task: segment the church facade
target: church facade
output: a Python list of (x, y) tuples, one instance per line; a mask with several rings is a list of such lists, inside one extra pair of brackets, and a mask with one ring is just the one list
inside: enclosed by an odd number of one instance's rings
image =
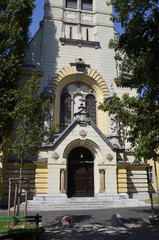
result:
[[(47, 196), (58, 199), (65, 199), (75, 197), (91, 197), (103, 199), (108, 199), (135, 198), (142, 200), (148, 198), (148, 189), (146, 163), (134, 164), (134, 156), (129, 150), (129, 145), (124, 140), (124, 135), (121, 127), (114, 117), (98, 109), (99, 104), (110, 99), (114, 93), (120, 97), (124, 92), (128, 92), (134, 96), (135, 92), (118, 87), (117, 83), (118, 75), (118, 70), (113, 51), (107, 47), (111, 38), (115, 37), (113, 23), (109, 20), (112, 13), (112, 7), (106, 5), (106, 0), (45, 0), (44, 14), (44, 18), (40, 25), (39, 29), (33, 38), (30, 44), (21, 73), (21, 79), (24, 81), (30, 77), (32, 68), (36, 69), (38, 75), (41, 79), (41, 83), (40, 92), (43, 99), (49, 99), (50, 103), (50, 114), (47, 119), (46, 124), (57, 124), (57, 128), (54, 141), (47, 145), (43, 144), (35, 161), (31, 161), (25, 164), (24, 176), (31, 178), (29, 188), (33, 195), (43, 196)], [(14, 159), (9, 159), (5, 171), (5, 180), (11, 176), (17, 176), (18, 170), (14, 163)], [(7, 179), (3, 185), (7, 184)]]

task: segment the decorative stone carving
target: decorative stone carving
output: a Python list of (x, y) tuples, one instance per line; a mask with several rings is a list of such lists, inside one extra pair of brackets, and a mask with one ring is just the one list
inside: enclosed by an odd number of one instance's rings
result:
[(79, 133), (82, 138), (86, 137), (88, 133), (84, 130), (81, 130)]
[(58, 153), (57, 152), (53, 152), (52, 157), (55, 161), (60, 157)]
[(114, 134), (118, 134), (118, 129), (119, 131), (118, 127), (118, 123), (115, 117), (115, 115), (111, 115), (110, 120), (110, 125), (111, 133)]
[(78, 14), (79, 16), (79, 13), (78, 12), (72, 11), (65, 11), (64, 14), (64, 20), (68, 22), (73, 22), (77, 23), (79, 18)]
[(107, 154), (106, 157), (107, 160), (112, 161), (113, 159), (113, 155), (111, 154)]
[(87, 24), (85, 23), (90, 24), (92, 25), (93, 21), (93, 15), (92, 14), (82, 13), (81, 16), (81, 23), (84, 23)]

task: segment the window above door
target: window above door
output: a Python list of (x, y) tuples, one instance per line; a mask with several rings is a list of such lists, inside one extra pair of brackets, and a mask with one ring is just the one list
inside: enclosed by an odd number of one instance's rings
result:
[(87, 115), (87, 117), (91, 118), (96, 124), (96, 95), (94, 90), (89, 86), (83, 83), (79, 83), (75, 82), (68, 85), (62, 90), (61, 95), (60, 102), (61, 100), (60, 115), (60, 127), (61, 131), (65, 129), (74, 119), (74, 114), (78, 112), (80, 110), (78, 109), (81, 103), (81, 101), (86, 109)]

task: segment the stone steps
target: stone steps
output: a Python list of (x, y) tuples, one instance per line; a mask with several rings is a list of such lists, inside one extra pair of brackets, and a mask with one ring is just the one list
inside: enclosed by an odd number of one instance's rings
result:
[[(35, 197), (36, 198), (32, 200), (28, 200), (27, 205), (27, 210), (30, 211), (52, 211), (71, 210), (75, 210), (94, 209), (101, 209), (129, 207), (150, 206), (144, 202), (137, 199), (126, 199), (110, 200), (106, 200), (95, 198), (71, 198), (59, 201), (50, 198), (49, 200), (41, 200)], [(26, 207), (24, 201), (21, 205), (21, 210), (22, 210)], [(13, 210), (13, 208), (10, 209)]]

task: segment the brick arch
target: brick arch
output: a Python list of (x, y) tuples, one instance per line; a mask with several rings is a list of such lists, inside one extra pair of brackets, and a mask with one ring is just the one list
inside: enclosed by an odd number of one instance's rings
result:
[[(75, 81), (75, 76), (77, 75), (77, 71), (75, 66), (71, 66), (67, 67), (64, 67), (59, 70), (52, 79), (50, 84), (54, 91), (54, 92), (58, 91), (58, 92), (66, 85), (71, 82)], [(94, 85), (98, 86), (98, 89), (99, 87), (102, 93), (103, 97), (103, 98), (107, 97), (109, 91), (107, 86), (103, 78), (95, 69), (87, 68), (85, 73), (82, 75), (81, 82), (85, 82), (85, 79), (90, 79), (89, 82), (87, 80), (87, 84), (95, 87)]]
[(75, 148), (80, 146), (83, 147), (87, 148), (92, 154), (96, 162), (98, 159), (98, 161), (103, 159), (102, 155), (102, 151), (100, 146), (97, 143), (90, 139), (85, 139), (87, 140), (83, 142), (81, 139), (78, 138), (74, 140), (68, 143), (68, 144), (65, 148), (63, 152), (63, 158), (66, 159), (67, 159), (70, 152)]
[[(55, 93), (54, 110), (54, 124), (58, 124), (60, 120), (60, 94), (62, 90), (65, 86), (69, 84), (77, 81), (78, 72), (77, 71), (75, 66), (67, 66), (69, 67), (64, 67), (57, 72), (54, 77), (51, 81), (50, 84), (52, 88)], [(104, 98), (107, 98), (109, 90), (104, 80), (100, 74), (94, 69), (86, 68), (86, 71), (82, 74), (81, 75), (80, 82), (88, 85), (93, 88), (96, 94), (97, 106), (102, 102), (103, 102)], [(106, 133), (106, 127), (105, 114), (102, 110), (97, 110), (97, 124), (100, 129), (105, 133)]]

